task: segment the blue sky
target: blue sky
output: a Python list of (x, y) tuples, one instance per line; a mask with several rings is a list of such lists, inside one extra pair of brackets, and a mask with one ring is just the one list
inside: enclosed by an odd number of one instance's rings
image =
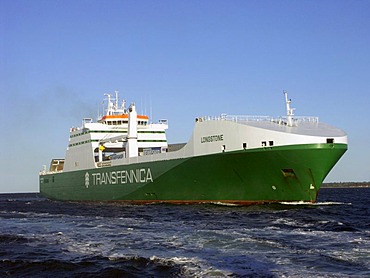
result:
[(0, 0), (0, 46), (1, 144), (2, 148), (0, 192), (23, 192), (38, 191), (38, 173), (44, 164), (49, 165), (50, 158), (64, 158), (70, 126), (80, 126), (82, 117), (96, 117), (99, 105), (104, 93), (113, 93), (115, 89), (129, 102), (136, 102), (139, 112), (151, 112), (154, 121), (164, 118), (169, 120), (168, 142), (187, 142), (191, 134), (195, 117), (204, 115), (239, 114), (279, 116), (285, 114), (282, 90), (287, 90), (298, 115), (319, 116), (320, 120), (345, 130), (349, 137), (349, 150), (329, 175), (325, 181), (370, 181), (370, 47), (370, 1), (353, 0), (249, 1), (220, 1), (216, 0), (204, 1), (79, 1), (38, 1)]

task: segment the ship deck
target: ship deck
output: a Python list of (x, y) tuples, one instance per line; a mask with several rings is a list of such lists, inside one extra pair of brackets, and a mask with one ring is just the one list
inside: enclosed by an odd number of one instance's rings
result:
[(288, 126), (286, 117), (275, 118), (267, 116), (231, 115), (222, 114), (220, 117), (206, 117), (198, 118), (202, 121), (218, 120), (223, 121), (229, 121), (258, 128), (272, 130), (285, 133), (290, 133), (295, 134), (312, 136), (331, 137), (339, 137), (346, 136), (345, 132), (337, 128), (324, 123), (320, 122), (318, 117), (306, 116), (301, 116), (293, 117), (293, 126)]

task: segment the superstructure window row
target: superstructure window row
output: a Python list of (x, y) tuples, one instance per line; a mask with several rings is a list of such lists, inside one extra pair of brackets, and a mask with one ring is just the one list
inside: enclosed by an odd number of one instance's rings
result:
[[(120, 120), (116, 121), (105, 121), (101, 122), (104, 124), (111, 125), (121, 125), (128, 124), (128, 120)], [(143, 126), (145, 126), (149, 123), (146, 121), (138, 121), (138, 125)]]
[[(123, 130), (91, 130), (81, 133), (70, 135), (70, 138), (72, 138), (80, 136), (91, 133), (127, 133), (127, 130), (125, 129)], [(165, 134), (165, 131), (150, 131), (144, 130), (146, 131), (140, 130), (138, 130), (138, 133), (145, 134)]]

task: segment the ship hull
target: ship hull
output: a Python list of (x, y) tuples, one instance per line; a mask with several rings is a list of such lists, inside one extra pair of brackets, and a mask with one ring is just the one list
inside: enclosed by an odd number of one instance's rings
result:
[(243, 204), (290, 201), (302, 201), (315, 202), (322, 183), (325, 177), (347, 149), (347, 144), (336, 144), (311, 144), (269, 147), (255, 149), (251, 149), (207, 155), (135, 164), (97, 168), (84, 170), (47, 174), (40, 176), (40, 192), (46, 197), (57, 200), (74, 201), (121, 201), (135, 203), (150, 203), (154, 202), (185, 203), (217, 202)]

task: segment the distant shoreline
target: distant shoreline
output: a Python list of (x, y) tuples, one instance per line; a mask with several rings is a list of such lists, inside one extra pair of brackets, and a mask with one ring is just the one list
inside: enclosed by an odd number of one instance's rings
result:
[(334, 183), (323, 183), (321, 187), (322, 188), (366, 188), (370, 187), (370, 182), (336, 182)]

